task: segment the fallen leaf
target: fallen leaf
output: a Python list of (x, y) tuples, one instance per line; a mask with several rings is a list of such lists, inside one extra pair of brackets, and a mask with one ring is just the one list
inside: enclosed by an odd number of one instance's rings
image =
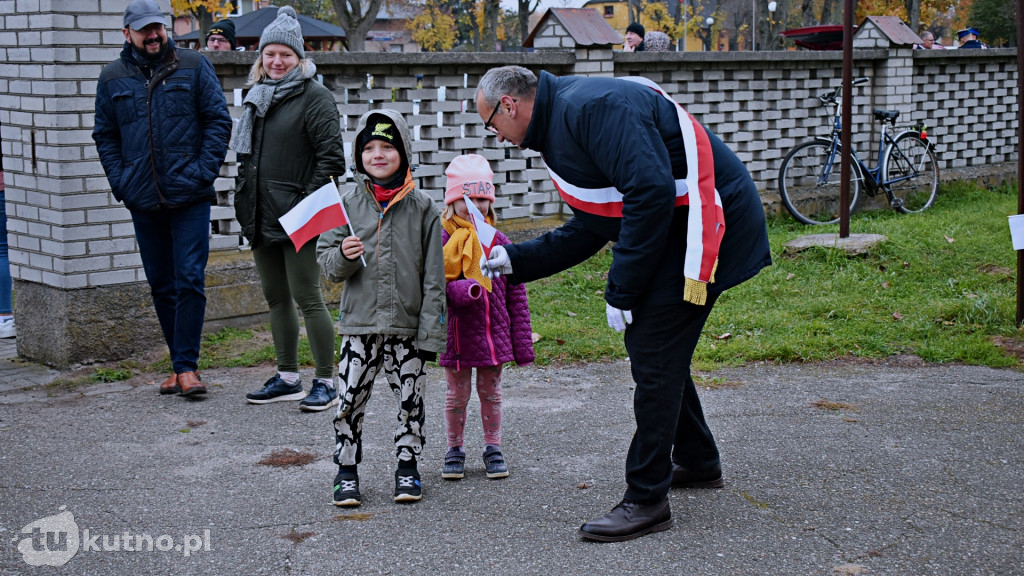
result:
[(909, 262), (905, 261), (902, 264), (904, 268), (909, 268), (910, 265)]
[(579, 489), (586, 489), (590, 487), (586, 482), (582, 482), (577, 485), (578, 490)]
[(955, 241), (954, 239), (948, 236), (944, 236), (945, 240), (949, 243), (954, 243)]
[(792, 273), (788, 273), (786, 279), (786, 280), (790, 280), (794, 278), (795, 276), (796, 275)]
[(569, 311), (567, 311), (567, 315), (571, 317), (576, 317), (577, 315), (576, 313)]
[(896, 320), (902, 320), (903, 318), (903, 316), (898, 312), (894, 312), (892, 315), (892, 317)]
[(539, 342), (542, 338), (542, 336), (536, 332), (532, 332), (531, 335), (532, 342), (535, 343)]
[(890, 283), (887, 281), (886, 281), (882, 283), (882, 288), (887, 289), (890, 287)]
[(720, 335), (716, 337), (716, 339), (723, 340), (725, 340), (731, 338), (732, 334), (727, 332)]
[(565, 340), (561, 339), (556, 339), (556, 343), (559, 345), (563, 345), (567, 342)]

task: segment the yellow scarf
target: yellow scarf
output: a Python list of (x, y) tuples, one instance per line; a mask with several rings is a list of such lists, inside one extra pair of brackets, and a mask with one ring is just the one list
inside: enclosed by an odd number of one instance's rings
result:
[(445, 244), (443, 249), (446, 281), (450, 281), (463, 277), (475, 280), (481, 284), (489, 293), (492, 289), (491, 280), (482, 274), (479, 263), (483, 255), (483, 251), (472, 223), (454, 214), (450, 219), (443, 221), (443, 226), (450, 236), (449, 241)]

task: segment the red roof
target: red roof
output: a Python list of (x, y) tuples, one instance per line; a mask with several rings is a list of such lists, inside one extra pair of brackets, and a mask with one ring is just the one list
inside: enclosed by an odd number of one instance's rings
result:
[(779, 34), (794, 41), (798, 47), (813, 50), (841, 50), (843, 38), (843, 25), (821, 25), (787, 30)]

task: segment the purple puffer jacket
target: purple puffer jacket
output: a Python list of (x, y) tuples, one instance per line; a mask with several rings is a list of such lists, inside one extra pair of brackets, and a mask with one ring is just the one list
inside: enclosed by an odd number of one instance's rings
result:
[[(519, 365), (530, 364), (534, 359), (528, 298), (525, 284), (509, 284), (504, 275), (492, 280), (492, 292), (488, 294), (476, 280), (462, 278), (448, 282), (446, 287), (449, 317), (447, 327), (448, 332), (447, 351), (439, 356), (438, 365), (460, 369), (475, 367), (500, 365), (513, 360)], [(499, 231), (496, 237), (496, 244), (505, 245), (511, 241)], [(442, 236), (443, 243), (447, 244), (450, 235), (444, 230)]]

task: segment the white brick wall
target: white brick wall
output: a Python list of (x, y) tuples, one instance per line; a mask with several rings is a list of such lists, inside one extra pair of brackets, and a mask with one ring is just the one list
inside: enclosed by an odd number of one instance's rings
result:
[[(829, 128), (815, 96), (837, 85), (841, 77), (841, 54), (802, 52), (621, 54), (601, 47), (578, 48), (558, 23), (552, 21), (535, 37), (537, 52), (530, 54), (485, 55), (480, 61), (457, 55), (421, 54), (395, 62), (389, 54), (311, 54), (339, 102), (345, 141), (351, 146), (358, 117), (368, 109), (385, 106), (401, 110), (420, 137), (412, 144), (419, 185), (440, 203), (443, 196), (445, 166), (455, 155), (476, 151), (491, 160), (499, 195), (496, 207), (501, 219), (549, 216), (565, 212), (538, 154), (501, 144), (484, 131), (473, 101), (476, 82), (488, 68), (510, 62), (555, 73), (615, 76), (643, 75), (657, 82), (739, 154), (765, 196), (774, 195), (779, 162), (791, 146)], [(68, 289), (144, 280), (128, 212), (111, 195), (91, 138), (96, 80), (100, 69), (120, 51), (122, 12), (128, 0), (0, 0), (0, 114), (6, 170), (12, 270), (16, 278)], [(1016, 158), (1016, 67), (1014, 50), (935, 53), (885, 48), (885, 40), (864, 34), (864, 43), (878, 48), (857, 51), (854, 74), (872, 76), (872, 83), (853, 92), (855, 146), (866, 156), (872, 134), (871, 108), (900, 109), (904, 123), (929, 118), (929, 135), (938, 143), (942, 168), (1008, 162)], [(233, 219), (234, 156), (231, 152), (215, 186), (219, 200), (212, 213), (211, 250), (239, 250), (238, 225)], [(231, 55), (213, 55), (230, 105), (232, 88), (243, 85), (246, 66), (238, 66)], [(970, 142), (955, 137), (960, 125), (973, 130)], [(367, 88), (366, 75), (373, 76), (373, 88)]]

